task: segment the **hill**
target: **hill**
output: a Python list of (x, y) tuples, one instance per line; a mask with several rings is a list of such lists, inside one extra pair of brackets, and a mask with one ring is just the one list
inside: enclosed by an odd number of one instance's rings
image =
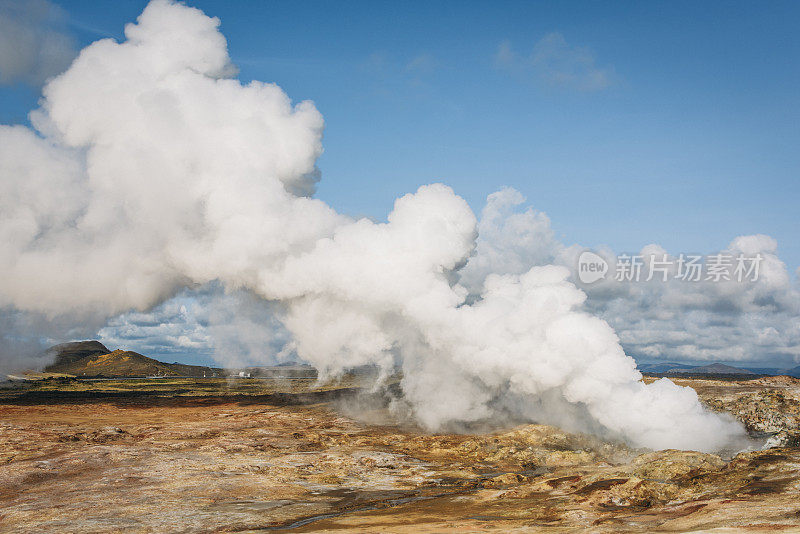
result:
[(714, 363), (702, 366), (687, 368), (682, 367), (671, 369), (667, 373), (681, 373), (697, 375), (702, 374), (715, 375), (726, 374), (745, 375), (756, 374), (749, 370), (728, 365), (719, 363)]
[(62, 363), (55, 363), (46, 369), (50, 372), (63, 373), (78, 376), (127, 377), (142, 376), (183, 376), (169, 365), (132, 351), (116, 350), (105, 354), (93, 354), (74, 361)]
[(651, 373), (655, 374), (671, 372), (675, 372), (675, 369), (690, 369), (695, 367), (691, 365), (669, 362), (665, 363), (642, 363), (637, 366), (640, 371), (644, 373)]
[(111, 351), (101, 343), (95, 340), (79, 341), (60, 344), (49, 348), (46, 352), (54, 356), (54, 363), (44, 370), (50, 372), (52, 366), (67, 365), (73, 363), (90, 356), (94, 356), (111, 353)]

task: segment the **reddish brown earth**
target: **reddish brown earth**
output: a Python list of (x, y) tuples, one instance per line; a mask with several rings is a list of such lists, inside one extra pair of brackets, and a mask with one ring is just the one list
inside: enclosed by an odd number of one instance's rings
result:
[[(299, 532), (338, 531), (377, 532), (538, 532), (705, 532), (768, 531), (800, 532), (800, 447), (784, 446), (723, 459), (715, 455), (676, 451), (637, 451), (586, 436), (568, 434), (549, 426), (528, 425), (500, 432), (478, 435), (432, 435), (396, 424), (366, 424), (343, 414), (335, 386), (311, 396), (297, 396), (309, 385), (296, 382), (275, 387), (286, 394), (258, 390), (235, 398), (185, 384), (176, 398), (163, 396), (174, 385), (108, 383), (28, 386), (35, 392), (17, 390), (0, 395), (0, 532), (251, 532), (271, 530)], [(800, 389), (796, 380), (768, 380), (737, 382), (695, 381), (702, 398), (719, 409), (728, 409), (755, 427), (784, 424), (778, 431), (792, 436)], [(79, 390), (78, 397), (47, 397), (60, 388)], [(358, 414), (361, 419), (379, 420), (379, 412)], [(137, 388), (154, 393), (140, 396)]]

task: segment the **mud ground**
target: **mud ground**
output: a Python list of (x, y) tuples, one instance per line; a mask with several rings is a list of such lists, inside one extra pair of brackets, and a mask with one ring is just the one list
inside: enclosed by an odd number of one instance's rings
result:
[(568, 434), (549, 426), (527, 425), (487, 434), (429, 434), (406, 424), (389, 424), (385, 413), (354, 413), (342, 408), (357, 389), (346, 384), (314, 390), (302, 382), (278, 384), (250, 381), (237, 384), (99, 382), (92, 384), (42, 384), (0, 392), (0, 532), (456, 532), (705, 532), (766, 531), (800, 532), (800, 450), (797, 446), (800, 381), (784, 377), (743, 381), (680, 380), (681, 385), (693, 385), (709, 406), (732, 413), (777, 446), (728, 458), (695, 452), (634, 450), (588, 436)]

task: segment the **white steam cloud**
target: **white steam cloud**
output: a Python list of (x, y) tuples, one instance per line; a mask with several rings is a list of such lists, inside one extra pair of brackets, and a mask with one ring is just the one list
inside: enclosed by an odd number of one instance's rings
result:
[[(280, 303), (278, 317), (292, 338), (291, 349), (330, 376), (355, 366), (374, 363), (387, 373), (401, 365), (404, 400), (422, 425), (434, 429), (501, 416), (544, 421), (625, 439), (634, 446), (715, 450), (742, 436), (741, 426), (702, 408), (694, 391), (663, 380), (647, 386), (608, 323), (581, 311), (586, 295), (567, 280), (569, 269), (551, 264), (515, 274), (492, 274), (493, 260), (481, 252), (471, 260), (479, 227), (467, 203), (442, 184), (427, 185), (397, 200), (385, 223), (346, 218), (311, 196), (318, 174), (314, 163), (321, 152), (322, 118), (310, 101), (294, 105), (275, 84), (237, 82), (216, 18), (168, 0), (153, 0), (135, 23), (125, 27), (126, 41), (101, 40), (84, 49), (69, 69), (45, 86), (41, 108), (31, 114), (36, 130), (0, 126), (0, 306), (12, 311), (78, 319), (147, 310), (184, 289), (214, 282)], [(460, 269), (472, 279), (459, 284)], [(479, 228), (490, 235), (491, 222)]]

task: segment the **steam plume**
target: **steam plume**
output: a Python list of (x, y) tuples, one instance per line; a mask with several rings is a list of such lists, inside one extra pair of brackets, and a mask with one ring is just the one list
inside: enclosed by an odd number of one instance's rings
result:
[[(405, 401), (423, 426), (435, 430), (451, 423), (480, 421), (499, 415), (550, 422), (619, 437), (637, 446), (714, 450), (726, 445), (743, 433), (738, 424), (703, 409), (694, 391), (663, 380), (647, 386), (607, 323), (580, 310), (586, 296), (568, 281), (565, 267), (541, 266), (520, 274), (474, 276), (492, 262), (470, 268), (470, 257), (476, 245), (477, 220), (465, 201), (441, 184), (426, 185), (397, 200), (385, 223), (349, 219), (311, 196), (318, 174), (314, 163), (321, 152), (322, 117), (311, 102), (295, 104), (274, 84), (237, 82), (217, 20), (195, 9), (165, 0), (154, 0), (125, 32), (126, 41), (101, 40), (84, 49), (69, 69), (44, 87), (41, 107), (30, 115), (36, 130), (0, 126), (0, 306), (18, 311), (79, 318), (115, 315), (131, 309), (146, 310), (185, 288), (218, 281), (228, 288), (250, 290), (264, 299), (281, 303), (279, 315), (297, 354), (331, 376), (360, 364), (376, 364), (386, 372), (402, 365)], [(458, 281), (461, 268), (473, 273), (473, 295)]]

